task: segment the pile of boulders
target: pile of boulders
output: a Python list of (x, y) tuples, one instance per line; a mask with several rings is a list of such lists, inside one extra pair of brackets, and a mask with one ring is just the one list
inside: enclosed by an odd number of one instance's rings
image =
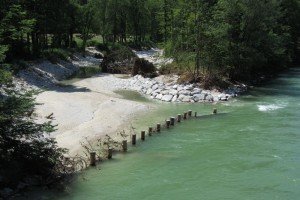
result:
[(246, 90), (246, 86), (239, 86), (237, 85), (230, 88), (223, 92), (220, 92), (216, 90), (206, 90), (201, 88), (195, 84), (186, 84), (166, 83), (160, 82), (153, 79), (141, 77), (143, 76), (138, 75), (133, 77), (130, 81), (128, 88), (136, 90), (146, 95), (148, 95), (153, 99), (155, 99), (167, 102), (209, 102), (226, 101), (231, 98), (236, 96), (240, 93)]

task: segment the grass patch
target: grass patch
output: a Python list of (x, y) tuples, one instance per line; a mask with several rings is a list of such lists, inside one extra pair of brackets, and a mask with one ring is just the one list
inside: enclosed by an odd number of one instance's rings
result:
[(51, 62), (54, 63), (56, 63), (60, 60), (58, 59), (63, 60), (67, 60), (72, 54), (71, 50), (67, 49), (57, 48), (53, 48), (51, 49), (47, 49), (42, 52), (42, 57), (46, 58), (47, 59)]

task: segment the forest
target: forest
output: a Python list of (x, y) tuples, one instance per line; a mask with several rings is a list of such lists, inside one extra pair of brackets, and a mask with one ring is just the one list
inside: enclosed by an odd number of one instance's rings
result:
[[(56, 0), (30, 0), (26, 1), (18, 0), (2, 0), (0, 7), (0, 29), (1, 59), (5, 55), (8, 62), (18, 59), (33, 59), (59, 49), (84, 49), (88, 42), (89, 46), (98, 42), (98, 46), (104, 48), (109, 44), (117, 43), (126, 45), (130, 43), (158, 45), (165, 49), (166, 56), (172, 56), (176, 62), (171, 68), (192, 71), (196, 79), (202, 74), (213, 73), (232, 80), (247, 80), (258, 74), (275, 71), (299, 62), (299, 39), (300, 27), (299, 18), (300, 12), (299, 0), (268, 0), (264, 1), (254, 0), (132, 0), (66, 0), (62, 1)], [(97, 34), (101, 40), (95, 41), (90, 39)], [(77, 40), (77, 36), (82, 40)]]
[[(173, 58), (175, 62), (162, 67), (161, 73), (177, 73), (185, 76), (187, 81), (200, 82), (210, 85), (244, 81), (249, 82), (261, 76), (272, 74), (298, 64), (300, 60), (300, 0), (0, 0), (0, 86), (9, 85), (13, 74), (25, 67), (22, 63), (54, 55), (63, 58), (74, 52), (84, 51), (87, 46), (95, 46), (102, 52), (114, 46), (141, 47), (158, 47), (165, 49), (165, 56)], [(18, 173), (19, 179), (24, 178), (24, 174), (37, 174), (44, 178), (57, 172), (57, 163), (60, 163), (65, 150), (57, 147), (55, 141), (50, 139), (42, 140), (38, 139), (45, 133), (52, 132), (55, 127), (49, 123), (37, 124), (28, 115), (35, 105), (33, 94), (20, 94), (11, 89), (7, 89), (5, 95), (0, 94), (0, 188), (6, 185), (15, 186), (16, 182), (5, 178), (9, 177), (9, 173)], [(2, 177), (6, 172), (8, 175)]]

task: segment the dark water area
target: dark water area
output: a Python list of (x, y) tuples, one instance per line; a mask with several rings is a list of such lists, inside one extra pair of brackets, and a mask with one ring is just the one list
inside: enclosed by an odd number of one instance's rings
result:
[[(114, 199), (147, 200), (168, 199), (177, 200), (186, 199), (197, 199), (213, 200), (217, 199), (244, 200), (277, 200), (294, 200), (299, 199), (300, 193), (300, 98), (300, 69), (291, 69), (266, 85), (252, 90), (240, 97), (224, 103), (214, 104), (181, 104), (159, 103), (159, 110), (133, 122), (140, 130), (170, 117), (188, 110), (198, 111), (198, 115), (206, 115), (206, 116), (187, 120), (170, 129), (146, 138), (145, 142), (139, 141), (136, 147), (129, 146), (129, 152), (114, 155), (113, 160), (103, 163), (97, 167), (89, 169), (76, 178), (66, 190), (58, 192), (41, 192), (32, 196), (31, 199), (81, 200), (86, 199)], [(222, 115), (209, 115), (215, 106)]]

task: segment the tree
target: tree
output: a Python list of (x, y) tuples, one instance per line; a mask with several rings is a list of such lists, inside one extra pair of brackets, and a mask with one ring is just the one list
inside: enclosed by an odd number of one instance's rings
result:
[(2, 44), (7, 45), (8, 49), (8, 54), (7, 54), (9, 58), (10, 59), (14, 57), (23, 57), (26, 53), (26, 48), (25, 48), (27, 43), (25, 41), (26, 35), (31, 32), (33, 27), (35, 23), (35, 20), (28, 17), (27, 12), (20, 4), (11, 4), (10, 6), (5, 9), (7, 9), (3, 16), (3, 17), (0, 22), (0, 35), (2, 39)]
[(35, 122), (31, 115), (35, 105), (32, 92), (24, 94), (19, 94), (10, 90), (10, 95), (0, 99), (0, 164), (0, 172), (2, 179), (0, 187), (13, 187), (24, 178), (34, 175), (41, 176), (43, 180), (50, 177), (48, 176), (58, 177), (61, 175), (56, 169), (57, 165), (60, 161), (65, 150), (57, 147), (56, 142), (51, 138), (44, 135), (53, 131), (54, 127), (50, 122), (39, 124)]
[(79, 10), (80, 20), (79, 25), (80, 23), (80, 28), (79, 30), (81, 34), (83, 42), (82, 49), (84, 52), (86, 45), (86, 43), (89, 38), (91, 32), (95, 26), (95, 14), (96, 5), (94, 1), (87, 1), (87, 2), (81, 5), (80, 4)]

